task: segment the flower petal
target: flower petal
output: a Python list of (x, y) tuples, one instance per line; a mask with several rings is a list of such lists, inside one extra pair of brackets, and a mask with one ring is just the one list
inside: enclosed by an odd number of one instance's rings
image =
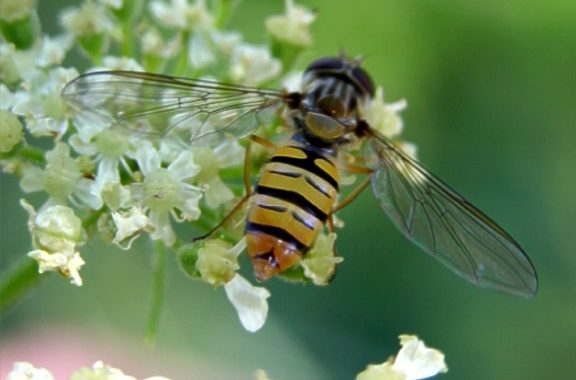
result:
[(261, 328), (264, 324), (268, 313), (268, 306), (267, 299), (270, 295), (269, 291), (262, 287), (256, 287), (252, 285), (245, 279), (241, 276), (237, 274), (234, 278), (225, 285), (225, 290), (228, 298), (235, 308), (242, 324), (245, 329), (251, 332), (255, 332)]

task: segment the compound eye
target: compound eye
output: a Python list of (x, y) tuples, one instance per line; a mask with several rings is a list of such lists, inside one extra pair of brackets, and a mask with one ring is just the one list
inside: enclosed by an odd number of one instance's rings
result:
[(374, 96), (374, 85), (372, 79), (366, 71), (359, 67), (354, 67), (352, 70), (352, 76), (357, 83), (364, 91), (372, 97)]
[(343, 58), (333, 57), (325, 57), (317, 60), (313, 62), (307, 67), (306, 72), (315, 71), (338, 71), (343, 70), (345, 64)]

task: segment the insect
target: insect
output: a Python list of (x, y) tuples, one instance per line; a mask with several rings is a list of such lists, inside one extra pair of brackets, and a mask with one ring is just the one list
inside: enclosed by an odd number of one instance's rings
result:
[[(459, 275), (473, 283), (515, 295), (530, 297), (536, 294), (538, 283), (535, 268), (521, 247), (506, 231), (404, 152), (392, 141), (371, 128), (363, 117), (364, 105), (374, 96), (374, 83), (359, 61), (340, 56), (320, 58), (309, 65), (304, 72), (302, 91), (294, 92), (247, 87), (199, 79), (191, 79), (142, 72), (110, 71), (89, 73), (72, 80), (62, 91), (63, 99), (83, 117), (94, 120), (103, 125), (117, 126), (165, 135), (185, 133), (190, 141), (206, 136), (215, 140), (244, 137), (282, 113), (287, 125), (293, 129), (293, 135), (286, 144), (277, 147), (263, 167), (253, 193), (245, 177), (249, 207), (246, 225), (247, 250), (258, 279), (266, 279), (290, 268), (305, 255), (335, 211), (347, 204), (370, 183), (381, 208), (406, 237)], [(366, 167), (357, 168), (357, 172), (366, 174), (365, 180), (337, 206), (340, 180), (338, 161), (345, 149), (354, 142), (363, 145)]]

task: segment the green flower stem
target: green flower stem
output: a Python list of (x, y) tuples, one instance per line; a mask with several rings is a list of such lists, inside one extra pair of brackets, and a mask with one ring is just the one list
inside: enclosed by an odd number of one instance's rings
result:
[(236, 1), (234, 0), (221, 0), (217, 2), (217, 16), (215, 22), (216, 27), (221, 29), (225, 26), (228, 21), (231, 14)]
[[(189, 67), (187, 49), (182, 49), (178, 57), (178, 61), (176, 62), (175, 75), (178, 76), (184, 76), (187, 71)], [(186, 31), (184, 31), (181, 36), (183, 41), (186, 45), (186, 41), (190, 38), (190, 33)]]
[(148, 317), (148, 321), (145, 334), (145, 338), (148, 344), (154, 345), (155, 343), (159, 327), (161, 314), (164, 298), (165, 257), (166, 255), (166, 248), (161, 240), (154, 242), (154, 249), (153, 278), (153, 282), (152, 297)]
[(22, 298), (26, 293), (38, 284), (42, 276), (38, 272), (37, 262), (26, 256), (22, 256), (19, 262), (3, 272), (0, 276), (0, 313), (4, 313), (7, 308), (15, 301)]
[(27, 160), (40, 164), (45, 164), (46, 162), (45, 156), (46, 152), (45, 150), (29, 145), (24, 145), (20, 151), (20, 155)]
[(135, 56), (134, 41), (134, 27), (130, 19), (122, 21), (122, 31), (123, 35), (122, 44), (122, 52), (124, 56), (131, 57)]

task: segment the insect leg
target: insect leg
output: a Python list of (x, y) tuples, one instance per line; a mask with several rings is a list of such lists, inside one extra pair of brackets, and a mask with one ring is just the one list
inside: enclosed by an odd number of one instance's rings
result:
[(365, 167), (357, 166), (346, 166), (345, 171), (352, 173), (363, 174), (367, 174), (368, 176), (347, 195), (339, 204), (335, 206), (331, 213), (332, 214), (340, 210), (352, 202), (367, 186), (372, 178), (368, 175), (372, 174), (373, 170)]
[(271, 141), (255, 135), (250, 135), (246, 149), (244, 163), (243, 179), (245, 188), (245, 194), (232, 209), (218, 224), (205, 234), (195, 238), (191, 241), (195, 242), (201, 240), (206, 239), (232, 219), (235, 214), (241, 210), (245, 203), (249, 200), (252, 195), (251, 172), (251, 160), (252, 144), (253, 142), (268, 148), (277, 148), (277, 146)]
[(193, 242), (206, 239), (223, 226), (238, 212), (239, 212), (252, 195), (252, 189), (250, 169), (251, 157), (251, 143), (254, 142), (267, 146), (273, 145), (272, 143), (262, 138), (252, 135), (251, 135), (248, 141), (246, 148), (244, 163), (243, 178), (245, 189), (245, 194), (232, 209), (218, 224), (205, 234), (198, 237), (193, 238)]

